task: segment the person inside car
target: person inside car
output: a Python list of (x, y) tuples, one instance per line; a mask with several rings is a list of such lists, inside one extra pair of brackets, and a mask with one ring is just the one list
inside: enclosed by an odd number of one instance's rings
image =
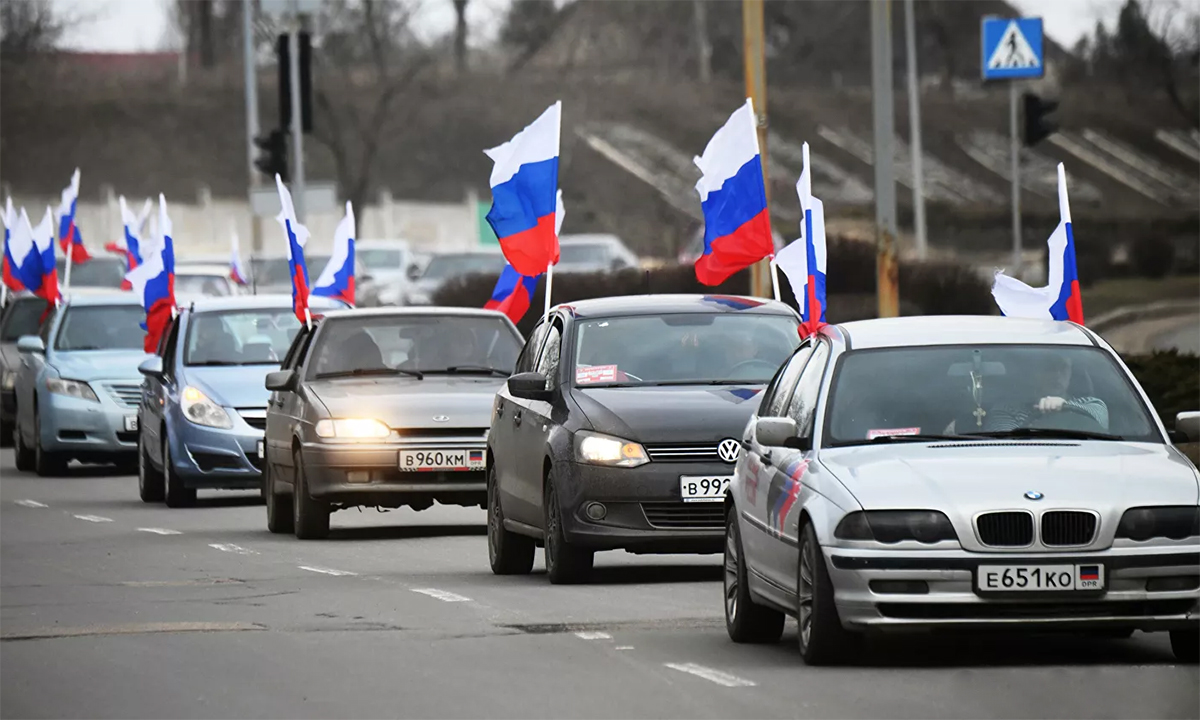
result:
[(1100, 399), (1091, 395), (1073, 396), (1069, 394), (1072, 376), (1072, 368), (1069, 359), (1061, 356), (1048, 356), (1031, 363), (1028, 376), (1034, 379), (1030, 388), (1031, 392), (1019, 401), (1004, 404), (988, 413), (983, 427), (988, 431), (1001, 431), (1030, 427), (1044, 416), (1062, 412), (1072, 412), (1089, 417), (1104, 431), (1109, 430), (1109, 419), (1107, 405)]

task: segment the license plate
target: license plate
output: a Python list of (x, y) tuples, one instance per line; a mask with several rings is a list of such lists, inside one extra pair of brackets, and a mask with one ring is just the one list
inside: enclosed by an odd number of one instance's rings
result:
[(681, 497), (684, 502), (718, 502), (723, 501), (733, 476), (680, 476), (680, 487)]
[(265, 457), (265, 444), (264, 440), (257, 440), (257, 455), (260, 460)]
[(980, 565), (976, 575), (977, 589), (982, 592), (1075, 591), (1086, 591), (1103, 590), (1105, 586), (1105, 567), (1101, 564), (1067, 565)]
[(125, 432), (133, 432), (138, 430), (138, 417), (134, 415), (132, 416), (127, 416), (123, 417), (124, 427)]
[(486, 467), (486, 452), (482, 450), (400, 450), (399, 455), (399, 470), (412, 472), (431, 471), (459, 471), (482, 470)]

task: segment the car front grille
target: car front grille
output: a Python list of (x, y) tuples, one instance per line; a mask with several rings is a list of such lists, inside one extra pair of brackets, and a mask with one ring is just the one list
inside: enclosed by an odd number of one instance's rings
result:
[(1002, 511), (982, 514), (976, 518), (976, 530), (979, 541), (984, 545), (992, 547), (1026, 547), (1033, 543), (1034, 526), (1032, 514), (1020, 511)]
[(266, 412), (265, 408), (238, 408), (237, 411), (239, 415), (247, 425), (259, 430), (265, 430), (266, 424)]
[(717, 443), (708, 444), (700, 443), (675, 443), (673, 444), (648, 444), (644, 446), (651, 460), (655, 462), (720, 462)]
[(1025, 601), (974, 603), (879, 603), (876, 607), (881, 615), (889, 618), (919, 620), (980, 621), (1030, 619), (1077, 619), (1131, 618), (1186, 615), (1194, 603), (1192, 599), (1174, 600), (1029, 602)]
[(1091, 543), (1097, 529), (1097, 517), (1093, 512), (1063, 510), (1065, 511), (1048, 511), (1041, 516), (1041, 544), (1051, 547), (1084, 546)]
[(413, 439), (444, 439), (449, 438), (467, 440), (483, 440), (488, 432), (488, 428), (436, 427), (434, 428), (395, 428), (395, 432), (402, 438), (406, 440)]
[(648, 501), (640, 503), (649, 524), (656, 528), (671, 529), (716, 529), (723, 528), (725, 523), (724, 504), (719, 502), (707, 503), (686, 503), (679, 501)]
[(142, 398), (142, 390), (140, 385), (120, 383), (107, 383), (102, 385), (104, 389), (117, 404), (123, 407), (130, 408), (137, 408)]

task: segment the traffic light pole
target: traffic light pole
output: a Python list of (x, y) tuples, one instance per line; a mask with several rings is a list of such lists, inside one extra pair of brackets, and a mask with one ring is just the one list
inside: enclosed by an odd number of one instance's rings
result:
[(289, 49), (289, 59), (291, 119), (291, 132), (294, 144), (294, 165), (292, 191), (294, 207), (298, 221), (303, 223), (305, 219), (305, 199), (306, 194), (301, 106), (300, 67), (300, 48), (299, 35), (303, 19), (302, 15), (296, 14), (293, 19), (294, 21), (288, 37)]
[[(767, 108), (764, 30), (764, 13), (763, 0), (743, 0), (744, 71), (747, 96), (751, 98), (756, 122), (764, 185), (768, 208), (770, 203), (770, 185), (767, 158)], [(750, 269), (750, 295), (757, 297), (767, 297), (772, 282), (767, 272), (773, 272), (771, 265), (765, 260), (754, 264)]]
[(1012, 213), (1013, 251), (1011, 277), (1020, 278), (1022, 248), (1020, 194), (1020, 141), (1018, 107), (1018, 96), (1017, 83), (1011, 79), (1009, 83), (1010, 107), (1010, 136), (1012, 191)]
[[(260, 185), (259, 173), (255, 165), (256, 145), (254, 141), (259, 132), (257, 79), (255, 55), (255, 48), (252, 17), (253, 11), (252, 3), (248, 1), (242, 2), (242, 20), (247, 141), (249, 184), (250, 189)], [(261, 255), (262, 251), (261, 223), (257, 215), (251, 212), (252, 231), (251, 244), (252, 255)]]

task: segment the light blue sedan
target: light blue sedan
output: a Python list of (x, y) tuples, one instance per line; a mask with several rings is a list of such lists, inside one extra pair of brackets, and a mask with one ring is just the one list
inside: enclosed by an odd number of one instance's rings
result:
[[(264, 381), (267, 373), (277, 369), (300, 328), (288, 294), (199, 299), (185, 307), (166, 332), (158, 352), (141, 364), (140, 371), (146, 377), (144, 398), (138, 410), (138, 465), (139, 495), (145, 503), (165, 501), (168, 507), (184, 507), (195, 503), (197, 489), (249, 489), (260, 488), (263, 434), (268, 396)], [(313, 297), (309, 301), (313, 314), (347, 307), (339, 301)]]
[(148, 355), (143, 351), (144, 331), (140, 326), (145, 316), (137, 298), (131, 293), (114, 292), (68, 297), (43, 324), (39, 335), (19, 338), (17, 345), (21, 357), (15, 381), (14, 443), (17, 469), (24, 471), (35, 470), (40, 476), (61, 474), (72, 459), (88, 462), (113, 462), (133, 466), (137, 445), (137, 410), (141, 397), (141, 379), (137, 367)]

